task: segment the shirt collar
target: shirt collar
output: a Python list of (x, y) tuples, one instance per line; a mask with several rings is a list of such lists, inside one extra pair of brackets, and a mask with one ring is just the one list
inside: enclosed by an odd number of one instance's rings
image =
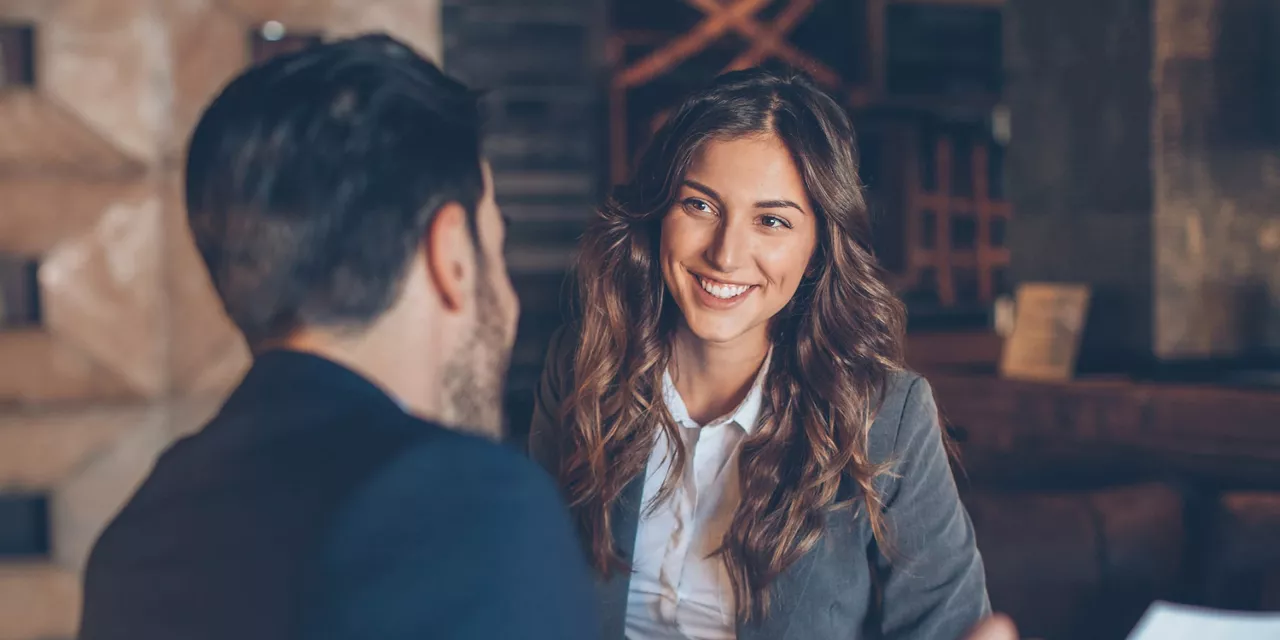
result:
[(699, 425), (690, 417), (687, 407), (674, 385), (669, 368), (663, 375), (663, 394), (667, 407), (675, 421), (682, 426), (689, 427), (707, 426), (712, 427), (731, 422), (735, 423), (749, 435), (757, 428), (763, 406), (764, 384), (771, 361), (772, 353), (771, 347), (746, 397), (733, 411), (704, 425)]

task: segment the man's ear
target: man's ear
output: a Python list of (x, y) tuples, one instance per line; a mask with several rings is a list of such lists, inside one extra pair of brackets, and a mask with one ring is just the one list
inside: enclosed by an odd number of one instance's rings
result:
[(467, 221), (467, 213), (462, 205), (452, 201), (437, 211), (424, 239), (424, 244), (427, 251), (426, 262), (430, 279), (440, 297), (442, 305), (447, 311), (458, 311), (467, 304), (467, 294), (473, 290), (474, 268), (476, 256)]

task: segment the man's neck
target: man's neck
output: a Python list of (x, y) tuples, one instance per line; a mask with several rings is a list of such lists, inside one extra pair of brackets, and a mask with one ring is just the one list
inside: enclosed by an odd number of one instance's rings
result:
[(302, 329), (281, 340), (267, 346), (309, 353), (335, 362), (357, 373), (378, 387), (409, 413), (424, 420), (440, 423), (441, 403), (437, 372), (433, 371), (429, 359), (409, 359), (403, 354), (423, 352), (405, 345), (403, 340), (389, 340), (373, 332), (349, 335), (314, 329)]

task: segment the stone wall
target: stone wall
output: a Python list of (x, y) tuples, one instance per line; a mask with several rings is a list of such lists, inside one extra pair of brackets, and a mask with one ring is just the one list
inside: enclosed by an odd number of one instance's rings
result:
[(1157, 248), (1155, 277), (1155, 351), (1164, 358), (1197, 358), (1265, 352), (1280, 355), (1280, 134), (1275, 127), (1280, 109), (1275, 92), (1280, 83), (1280, 4), (1263, 0), (1155, 0), (1154, 119), (1153, 127), (1154, 243)]
[(1014, 280), (1078, 281), (1094, 285), (1095, 298), (1081, 353), (1081, 367), (1123, 368), (1150, 362), (1234, 358), (1280, 353), (1280, 92), (1280, 7), (1264, 0), (1010, 0), (1006, 9), (1007, 94), (1014, 130), (1009, 150), (1009, 190), (1015, 213), (1010, 230)]

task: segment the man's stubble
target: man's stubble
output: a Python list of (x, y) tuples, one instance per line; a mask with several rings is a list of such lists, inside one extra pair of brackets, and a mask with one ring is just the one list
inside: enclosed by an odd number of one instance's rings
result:
[(476, 321), (473, 329), (467, 336), (459, 336), (460, 344), (444, 367), (444, 410), (446, 421), (456, 428), (496, 440), (502, 440), (505, 428), (503, 395), (510, 357), (511, 346), (506, 334), (502, 310), (493, 285), (482, 268), (476, 291)]

